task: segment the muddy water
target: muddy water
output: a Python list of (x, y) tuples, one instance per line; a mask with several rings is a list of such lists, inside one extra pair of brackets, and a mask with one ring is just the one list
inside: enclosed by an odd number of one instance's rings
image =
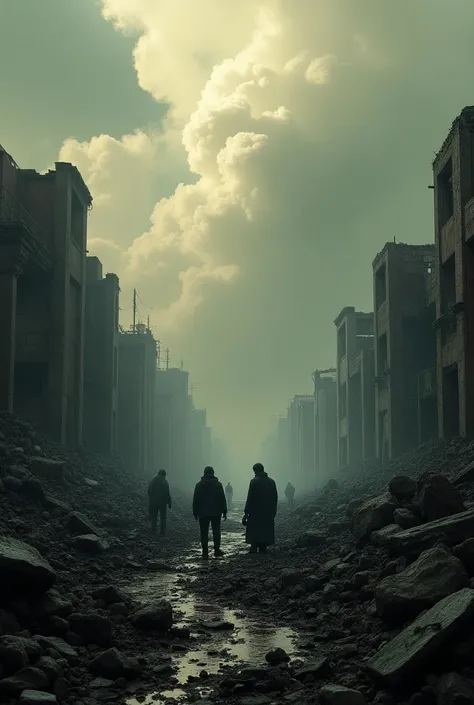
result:
[[(201, 698), (208, 695), (202, 673), (217, 674), (230, 665), (244, 664), (258, 666), (264, 663), (266, 652), (279, 646), (291, 655), (295, 653), (296, 634), (290, 629), (272, 627), (246, 617), (242, 612), (220, 606), (212, 601), (212, 595), (208, 600), (192, 595), (192, 581), (201, 573), (209, 569), (201, 559), (200, 547), (197, 543), (171, 572), (162, 572), (143, 577), (126, 587), (128, 591), (136, 602), (148, 603), (159, 597), (169, 600), (172, 604), (176, 625), (189, 627), (192, 637), (189, 650), (184, 653), (172, 652), (171, 663), (174, 672), (176, 685), (174, 689), (149, 694), (145, 700), (140, 699), (141, 705), (158, 705), (169, 700), (179, 700), (186, 697), (186, 686), (199, 680), (205, 686), (197, 691)], [(227, 524), (223, 524), (222, 548), (226, 551), (223, 560), (248, 550), (244, 543), (243, 530), (240, 523), (243, 508), (237, 503), (230, 514)], [(233, 629), (215, 630), (216, 623), (233, 625)], [(138, 705), (138, 701), (133, 698), (127, 701), (128, 705)]]

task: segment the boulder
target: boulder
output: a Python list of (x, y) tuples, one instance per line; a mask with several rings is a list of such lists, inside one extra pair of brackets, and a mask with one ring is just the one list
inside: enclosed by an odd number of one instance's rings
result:
[(57, 481), (63, 478), (65, 467), (64, 461), (48, 458), (36, 456), (30, 457), (29, 468), (32, 473), (38, 477), (50, 480)]
[(319, 692), (319, 703), (322, 705), (365, 705), (366, 701), (365, 696), (359, 691), (336, 684), (331, 684), (331, 683), (322, 687)]
[(66, 528), (69, 531), (74, 534), (92, 534), (99, 535), (100, 533), (93, 523), (88, 517), (83, 514), (79, 512), (72, 512), (69, 516), (67, 521)]
[(7, 635), (11, 635), (15, 634), (20, 631), (20, 626), (14, 614), (6, 610), (0, 608), (0, 636)]
[(94, 534), (85, 534), (83, 535), (77, 536), (70, 542), (73, 547), (81, 551), (90, 555), (99, 555), (105, 551), (108, 550), (109, 546), (108, 542), (104, 539)]
[(437, 705), (453, 705), (474, 703), (474, 682), (465, 678), (457, 673), (452, 672), (443, 674), (439, 679), (436, 687)]
[(53, 616), (66, 617), (72, 612), (72, 606), (71, 602), (62, 598), (54, 589), (44, 594), (36, 605), (37, 610), (41, 615), (51, 617)]
[(394, 519), (395, 523), (403, 529), (408, 529), (413, 527), (418, 526), (422, 523), (421, 519), (414, 514), (409, 510), (405, 508), (397, 508), (394, 513)]
[(437, 546), (422, 553), (417, 560), (403, 571), (386, 577), (377, 586), (375, 592), (377, 612), (382, 619), (393, 624), (401, 624), (410, 619), (415, 617), (422, 611), (429, 608), (448, 595), (468, 585), (469, 580), (466, 572), (460, 560), (453, 556), (441, 546)]
[(8, 536), (0, 536), (0, 591), (3, 595), (40, 594), (47, 591), (54, 584), (56, 577), (54, 570), (35, 548), (23, 542)]
[(89, 669), (93, 675), (113, 680), (123, 677), (128, 679), (132, 679), (138, 675), (141, 669), (137, 660), (128, 658), (115, 648), (111, 648), (97, 656), (89, 663)]
[(15, 647), (25, 652), (29, 661), (36, 661), (41, 655), (42, 649), (39, 643), (33, 639), (21, 636), (5, 636), (0, 639), (0, 649), (6, 646), (11, 647)]
[(51, 649), (58, 653), (60, 657), (68, 661), (72, 665), (76, 665), (79, 661), (78, 653), (74, 648), (61, 638), (52, 636), (36, 636), (35, 639), (42, 648), (47, 649)]
[(306, 663), (295, 672), (295, 678), (304, 682), (308, 677), (313, 678), (320, 678), (327, 677), (330, 671), (330, 665), (327, 657), (319, 657)]
[(95, 589), (92, 595), (95, 599), (99, 599), (104, 601), (109, 605), (120, 603), (126, 603), (130, 601), (130, 597), (123, 590), (113, 585), (109, 585), (111, 586), (102, 587)]
[(21, 694), (25, 690), (31, 689), (38, 690), (45, 690), (49, 685), (48, 678), (44, 672), (37, 668), (29, 666), (21, 670), (7, 678), (0, 680), (0, 698), (3, 696), (12, 696)]
[(474, 482), (474, 461), (466, 466), (461, 472), (456, 475), (452, 482), (453, 485), (457, 486), (461, 484)]
[(474, 537), (472, 537), (467, 539), (463, 542), (453, 548), (453, 552), (456, 557), (460, 559), (467, 571), (470, 576), (474, 575)]
[(168, 631), (171, 627), (173, 623), (173, 614), (171, 604), (165, 600), (159, 600), (155, 602), (140, 608), (132, 615), (131, 619), (132, 623), (136, 628), (146, 630)]
[(433, 521), (464, 512), (466, 508), (462, 497), (458, 491), (450, 481), (442, 475), (431, 475), (420, 481), (419, 502), (423, 518), (427, 521)]
[(56, 695), (42, 691), (34, 690), (24, 690), (20, 696), (19, 705), (44, 705), (53, 704), (58, 702)]
[(445, 644), (450, 639), (467, 624), (471, 621), (474, 615), (474, 589), (464, 588), (444, 598), (429, 610), (424, 613), (389, 642), (381, 647), (371, 659), (367, 662), (366, 667), (369, 674), (384, 685), (397, 687), (406, 683), (415, 675), (419, 675), (420, 670), (430, 658), (438, 652)]
[(376, 497), (366, 502), (355, 510), (350, 520), (350, 527), (358, 545), (362, 544), (369, 539), (372, 532), (383, 528), (393, 522), (393, 517), (396, 504), (393, 498), (388, 493)]
[(68, 619), (71, 631), (83, 638), (86, 643), (105, 647), (110, 646), (112, 639), (112, 622), (106, 617), (94, 612), (87, 613), (74, 613), (70, 615)]
[(392, 478), (389, 483), (389, 493), (398, 500), (411, 500), (415, 495), (417, 491), (417, 485), (415, 481), (409, 477), (404, 475), (399, 475)]
[(278, 647), (271, 650), (265, 655), (265, 659), (270, 666), (277, 666), (283, 663), (287, 663), (290, 659), (288, 655), (284, 649)]
[(422, 552), (440, 542), (453, 546), (474, 535), (474, 510), (470, 510), (402, 531), (393, 533), (384, 537), (383, 546), (387, 548), (393, 556), (417, 556)]

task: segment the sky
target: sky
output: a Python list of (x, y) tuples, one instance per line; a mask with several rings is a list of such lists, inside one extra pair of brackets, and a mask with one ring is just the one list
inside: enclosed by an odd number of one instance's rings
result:
[(311, 392), (311, 371), (335, 364), (335, 317), (345, 305), (372, 310), (372, 260), (387, 241), (422, 243), (433, 241), (432, 161), (458, 112), (474, 101), (474, 3), (470, 0), (245, 0), (33, 0), (0, 0), (0, 142), (22, 167), (44, 170), (58, 160), (76, 163), (94, 196), (94, 207), (88, 222), (88, 249), (121, 278), (122, 324), (130, 324), (133, 287), (138, 291), (140, 317), (150, 316), (153, 332), (171, 352), (172, 363), (183, 359), (192, 379), (196, 404), (207, 408), (209, 421), (238, 465), (256, 460), (263, 439), (293, 394)]

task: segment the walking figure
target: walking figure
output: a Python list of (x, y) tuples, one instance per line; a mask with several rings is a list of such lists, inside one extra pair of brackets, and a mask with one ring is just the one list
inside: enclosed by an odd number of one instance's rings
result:
[(247, 499), (244, 511), (243, 523), (246, 527), (246, 543), (250, 544), (250, 553), (266, 553), (267, 547), (275, 543), (275, 519), (277, 511), (278, 495), (275, 481), (269, 477), (261, 463), (256, 463), (253, 467), (255, 476), (250, 482)]
[(199, 521), (200, 529), (200, 537), (202, 549), (202, 556), (203, 560), (208, 560), (209, 556), (208, 548), (209, 538), (209, 525), (212, 530), (215, 557), (221, 557), (224, 555), (221, 549), (221, 519), (227, 520), (227, 505), (225, 493), (222, 485), (216, 476), (212, 467), (207, 466), (200, 481), (195, 486), (193, 501), (193, 514), (195, 519)]
[(294, 504), (295, 488), (290, 481), (288, 483), (285, 490), (285, 495), (288, 501), (288, 503), (290, 510), (293, 509)]
[(227, 504), (228, 511), (232, 511), (233, 495), (233, 489), (232, 485), (228, 482), (225, 489)]
[(160, 469), (156, 476), (152, 480), (148, 488), (149, 508), (149, 515), (151, 522), (152, 533), (156, 535), (157, 527), (157, 523), (158, 513), (160, 516), (160, 535), (162, 536), (166, 534), (167, 514), (167, 508), (171, 509), (171, 497), (169, 484), (166, 478), (166, 470)]

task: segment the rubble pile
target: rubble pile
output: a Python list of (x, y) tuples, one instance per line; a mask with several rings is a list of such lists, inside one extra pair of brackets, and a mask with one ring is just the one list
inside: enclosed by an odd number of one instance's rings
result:
[[(277, 674), (286, 683), (280, 690), (294, 689), (298, 679), (311, 684), (311, 690), (293, 694), (300, 702), (314, 700), (339, 705), (365, 703), (425, 705), (444, 705), (473, 702), (474, 686), (474, 444), (457, 440), (431, 445), (385, 466), (367, 466), (362, 473), (337, 482), (333, 480), (290, 512), (283, 504), (278, 524), (278, 545), (265, 556), (248, 555), (222, 564), (212, 564), (192, 588), (204, 595), (212, 594), (226, 606), (243, 608), (261, 621), (285, 623), (304, 635), (304, 663), (282, 660)], [(274, 692), (276, 673), (273, 661), (261, 673), (245, 682), (246, 691)], [(221, 683), (222, 695), (229, 696), (242, 689), (242, 674), (236, 673)]]
[[(123, 702), (131, 680), (140, 676), (141, 682), (163, 686), (163, 667), (172, 644), (176, 642), (170, 604), (160, 602), (140, 610), (117, 585), (138, 572), (163, 569), (163, 560), (188, 546), (194, 537), (185, 521), (170, 521), (170, 537), (163, 540), (151, 537), (147, 521), (146, 482), (136, 477), (119, 462), (76, 453), (57, 446), (38, 435), (32, 427), (6, 414), (0, 420), (0, 702), (30, 704), (56, 702), (86, 705), (108, 702)], [(174, 515), (187, 514), (189, 501), (175, 497)], [(153, 651), (153, 660), (144, 657), (148, 649)]]

